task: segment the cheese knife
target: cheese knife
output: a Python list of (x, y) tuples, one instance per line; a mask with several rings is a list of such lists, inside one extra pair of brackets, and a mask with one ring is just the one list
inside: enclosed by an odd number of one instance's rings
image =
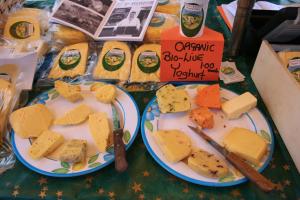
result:
[(127, 169), (128, 165), (126, 158), (126, 154), (125, 145), (123, 141), (123, 129), (121, 126), (120, 120), (120, 116), (114, 103), (111, 103), (112, 112), (113, 126), (113, 141), (114, 147), (115, 165), (115, 169), (119, 172), (123, 172)]
[(251, 166), (244, 161), (241, 157), (236, 154), (232, 152), (230, 152), (220, 145), (198, 128), (192, 126), (188, 126), (188, 127), (200, 136), (218, 151), (237, 169), (244, 175), (257, 185), (261, 189), (266, 192), (270, 192), (277, 186), (257, 171)]

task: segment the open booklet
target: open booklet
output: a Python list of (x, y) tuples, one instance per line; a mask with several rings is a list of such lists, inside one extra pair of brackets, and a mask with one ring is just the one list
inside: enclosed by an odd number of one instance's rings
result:
[(111, 40), (134, 41), (142, 41), (147, 28), (157, 5), (158, 0), (62, 0), (58, 6), (54, 9), (51, 17), (51, 21), (66, 25), (77, 29), (89, 35), (96, 40)]

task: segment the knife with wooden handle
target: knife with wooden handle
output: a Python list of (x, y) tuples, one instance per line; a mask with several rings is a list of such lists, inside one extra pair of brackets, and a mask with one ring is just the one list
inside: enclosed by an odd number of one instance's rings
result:
[(187, 126), (191, 129), (205, 140), (223, 155), (230, 163), (244, 175), (257, 185), (261, 189), (266, 192), (270, 192), (277, 186), (257, 171), (251, 166), (244, 161), (241, 157), (236, 154), (232, 152), (227, 151), (224, 147), (221, 146), (211, 138), (198, 128), (190, 126)]

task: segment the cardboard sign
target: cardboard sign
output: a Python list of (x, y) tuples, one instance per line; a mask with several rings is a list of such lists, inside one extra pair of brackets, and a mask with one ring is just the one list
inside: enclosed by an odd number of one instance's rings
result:
[(162, 82), (173, 81), (209, 81), (218, 80), (219, 75), (219, 71), (221, 64), (223, 52), (224, 43), (224, 39), (222, 34), (205, 27), (204, 33), (201, 37), (191, 38), (183, 37), (180, 33), (179, 27), (174, 27), (163, 32), (161, 36), (161, 64), (160, 79)]

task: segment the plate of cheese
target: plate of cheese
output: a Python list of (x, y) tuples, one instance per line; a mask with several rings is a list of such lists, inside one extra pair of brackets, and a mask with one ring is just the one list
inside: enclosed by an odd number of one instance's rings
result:
[[(113, 132), (112, 124), (113, 114), (118, 114), (120, 118), (120, 123), (123, 130), (123, 140), (127, 150), (133, 142), (139, 129), (140, 116), (138, 108), (133, 98), (127, 93), (114, 85), (98, 82), (66, 83), (62, 81), (56, 81), (54, 88), (37, 96), (28, 106), (17, 110), (11, 114), (9, 119), (13, 129), (11, 134), (13, 149), (18, 159), (26, 166), (32, 170), (45, 175), (57, 177), (70, 177), (82, 175), (96, 171), (106, 166), (114, 161)], [(112, 105), (117, 109), (117, 113), (112, 111)]]
[(224, 158), (220, 153), (187, 126), (197, 127), (201, 129), (214, 140), (228, 150), (240, 156), (246, 162), (260, 172), (265, 169), (272, 157), (274, 146), (274, 138), (270, 127), (267, 120), (257, 107), (257, 98), (248, 91), (240, 95), (226, 89), (222, 88), (217, 84), (213, 85), (191, 84), (176, 87), (168, 83), (156, 92), (156, 97), (151, 100), (143, 113), (141, 127), (142, 137), (147, 149), (152, 156), (161, 166), (172, 174), (186, 181), (201, 185), (217, 187), (222, 187), (236, 185), (248, 180)]

